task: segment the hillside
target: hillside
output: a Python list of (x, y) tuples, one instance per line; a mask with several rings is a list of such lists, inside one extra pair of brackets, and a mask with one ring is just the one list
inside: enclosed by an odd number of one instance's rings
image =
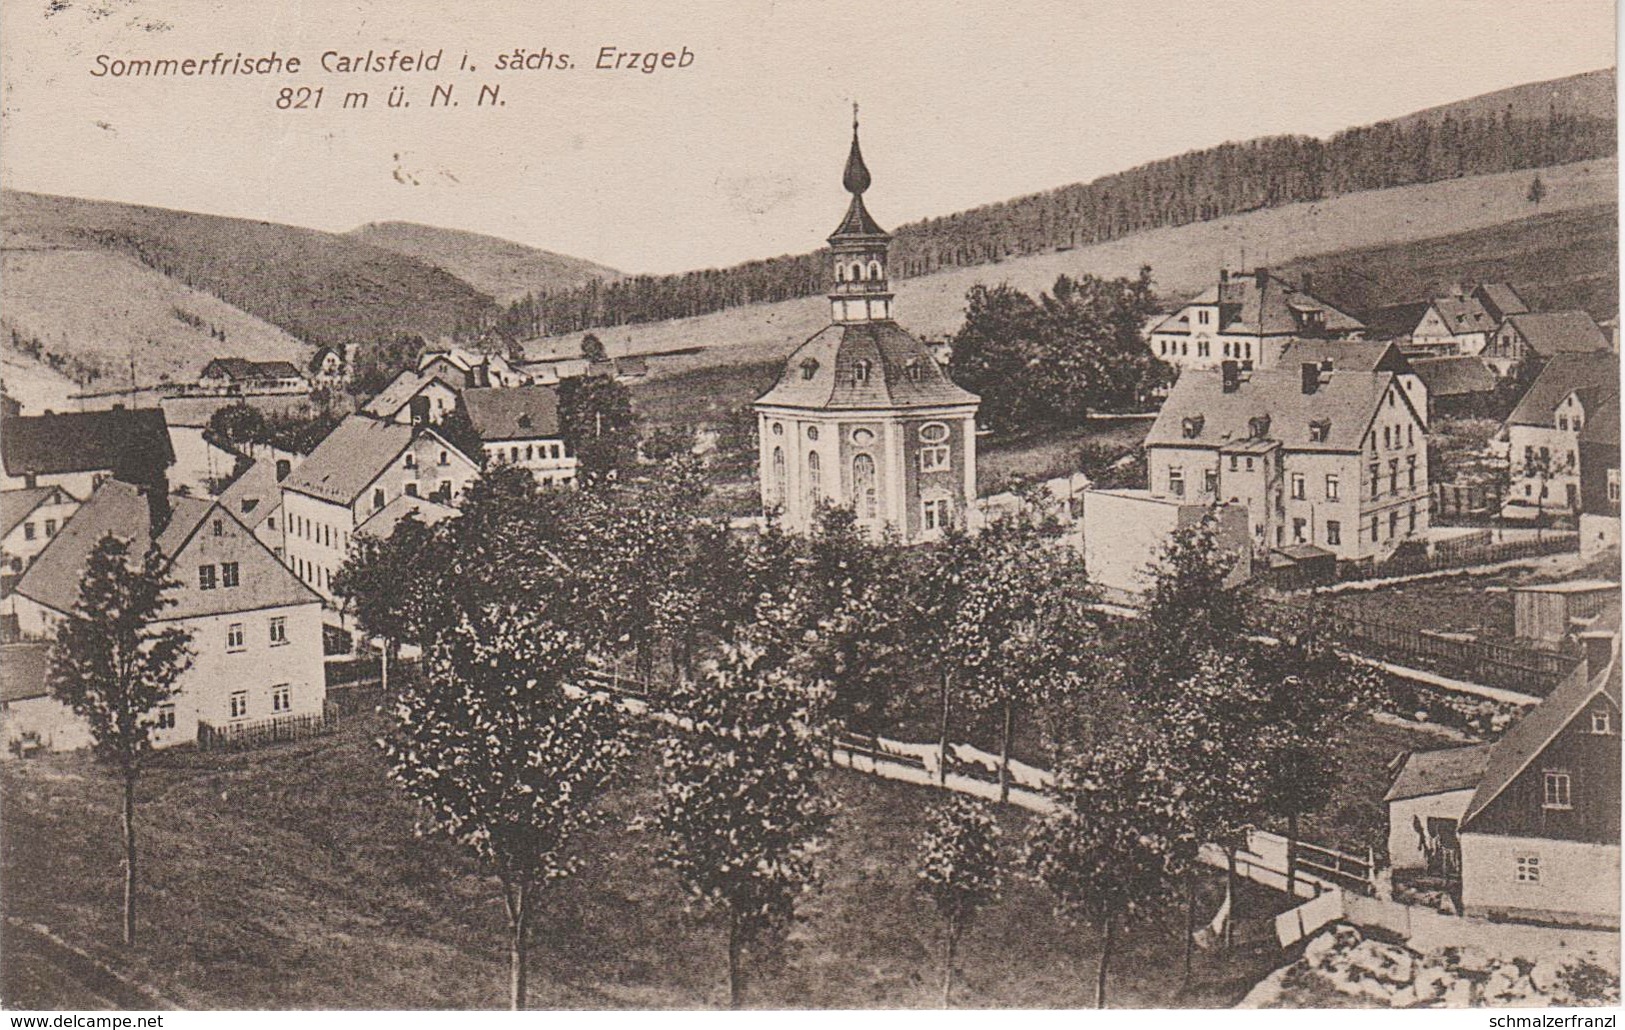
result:
[(597, 279), (607, 282), (620, 278), (621, 273), (606, 266), (482, 234), (406, 222), (373, 222), (346, 233), (352, 239), (408, 256), (454, 276), (501, 303), (508, 304), (532, 292), (566, 289)]
[(1563, 78), (1528, 83), (1419, 111), (1395, 120), (1395, 125), (1406, 126), (1421, 121), (1438, 122), (1448, 116), (1458, 121), (1483, 116), (1504, 117), (1509, 109), (1513, 118), (1544, 118), (1553, 109), (1578, 116), (1611, 119), (1617, 115), (1617, 82), (1615, 69), (1602, 69)]
[[(1354, 272), (1388, 285), (1351, 291), (1349, 303), (1362, 307), (1410, 297), (1419, 283), (1452, 277), (1505, 278), (1542, 282), (1552, 298), (1564, 298), (1560, 282), (1607, 281), (1614, 279), (1612, 214), (1617, 196), (1617, 163), (1609, 159), (1541, 171), (1550, 191), (1538, 210), (1525, 199), (1530, 172), (1518, 172), (1352, 194), (1322, 202), (1288, 206), (1174, 228), (1154, 230), (1099, 245), (1006, 260), (996, 265), (953, 269), (896, 283), (898, 319), (921, 337), (945, 337), (960, 327), (966, 291), (975, 284), (1005, 282), (1032, 293), (1050, 287), (1059, 273), (1132, 276), (1142, 264), (1151, 264), (1158, 293), (1171, 299), (1192, 295), (1209, 284), (1221, 266), (1257, 265), (1286, 266), (1309, 257), (1371, 251)], [(635, 388), (635, 396), (650, 395), (649, 416), (661, 420), (681, 408), (722, 410), (747, 400), (754, 381), (731, 386), (726, 376), (702, 375), (698, 370), (723, 366), (750, 367), (752, 376), (770, 375), (766, 362), (779, 360), (828, 321), (827, 301), (816, 297), (729, 309), (696, 318), (595, 330), (612, 354), (664, 352), (699, 344), (700, 352), (653, 359), (650, 374), (658, 380)], [(1449, 237), (1475, 233), (1475, 250), (1459, 272), (1452, 266)], [(1550, 232), (1556, 223), (1590, 241), (1563, 257), (1571, 238)], [(691, 386), (659, 384), (658, 376), (698, 376)], [(1335, 277), (1316, 289), (1340, 301)], [(1379, 275), (1369, 267), (1376, 261), (1393, 261), (1397, 268)], [(726, 397), (701, 395), (703, 389), (726, 388)], [(1602, 299), (1610, 294), (1600, 286), (1590, 294)], [(1613, 313), (1610, 305), (1597, 308), (1598, 317)], [(1401, 270), (1409, 263), (1418, 264), (1414, 275)]]
[[(30, 255), (53, 251), (98, 251), (125, 255), (182, 284), (207, 293), (308, 344), (337, 343), (412, 332), (434, 337), (477, 322), (495, 309), (490, 297), (452, 275), (408, 256), (342, 235), (271, 223), (124, 204), (0, 190), (0, 248)], [(79, 282), (65, 284), (59, 304), (82, 303), (100, 292)], [(9, 284), (0, 284), (0, 301), (8, 301)]]

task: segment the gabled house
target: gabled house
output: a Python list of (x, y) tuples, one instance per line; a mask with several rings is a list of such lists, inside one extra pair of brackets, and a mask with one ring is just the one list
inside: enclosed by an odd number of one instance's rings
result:
[(1578, 515), (1580, 507), (1579, 449), (1581, 433), (1591, 414), (1619, 395), (1619, 358), (1609, 351), (1585, 353), (1562, 353), (1548, 360), (1505, 423), (1511, 475), (1508, 502), (1502, 514), (1509, 518), (1530, 519), (1545, 514)]
[(48, 410), (38, 416), (11, 416), (0, 420), (0, 460), (5, 472), (0, 484), (5, 490), (57, 485), (79, 500), (88, 497), (105, 479), (114, 478), (138, 485), (167, 489), (167, 470), (176, 460), (162, 408), (127, 409), (117, 405), (112, 409), (58, 414)]
[(1582, 310), (1512, 314), (1502, 323), (1482, 356), (1501, 376), (1509, 375), (1518, 364), (1531, 360), (1549, 359), (1561, 354), (1599, 353), (1613, 351), (1612, 341), (1590, 314)]
[(1150, 495), (1191, 504), (1230, 504), (1246, 508), (1255, 551), (1261, 555), (1285, 552), (1292, 564), (1328, 554), (1339, 560), (1381, 560), (1407, 540), (1424, 540), (1429, 525), (1427, 431), (1424, 419), (1393, 371), (1326, 371), (1317, 362), (1245, 373), (1232, 361), (1215, 371), (1191, 370), (1178, 379), (1145, 440)]
[(331, 346), (321, 346), (316, 349), (308, 364), (309, 375), (312, 382), (319, 385), (332, 386), (342, 384), (348, 377), (349, 368), (342, 349)]
[(401, 495), (427, 498), (454, 506), (480, 471), (476, 463), (431, 428), (352, 415), (342, 422), (281, 484), (282, 504), (283, 559), (299, 579), (331, 601), (331, 581), (348, 554), (351, 537), (358, 527)]
[(48, 545), (81, 504), (58, 485), (0, 491), (0, 596), (8, 594), (17, 580), (36, 556)]
[(421, 374), (440, 374), (453, 382), (460, 378), (469, 387), (496, 388), (510, 388), (524, 385), (530, 380), (501, 354), (476, 352), (452, 346), (442, 349), (426, 350), (420, 357), (416, 370)]
[(361, 413), (376, 419), (404, 424), (432, 424), (440, 421), (456, 407), (458, 395), (468, 386), (463, 374), (439, 366), (424, 372), (408, 370), (401, 373), (360, 409)]
[(541, 486), (566, 485), (575, 482), (578, 460), (570, 454), (560, 431), (557, 396), (553, 387), (532, 385), (512, 388), (476, 388), (463, 391), (460, 402), (482, 444), (487, 462), (491, 464), (512, 464), (528, 469)]
[(292, 463), (285, 459), (261, 458), (253, 461), (227, 484), (218, 497), (219, 503), (230, 511), (280, 559), (283, 555), (283, 534), (280, 526), (281, 496), (281, 480), (291, 473)]
[(295, 364), (285, 361), (258, 362), (236, 357), (212, 359), (200, 372), (198, 384), (202, 389), (225, 394), (275, 394), (308, 392), (311, 382)]
[(1486, 769), (1493, 747), (1490, 743), (1464, 747), (1414, 752), (1405, 755), (1383, 800), (1388, 810), (1388, 859), (1394, 870), (1424, 870), (1436, 876), (1454, 878), (1460, 875), (1459, 824)]
[(1153, 355), (1180, 368), (1217, 368), (1222, 361), (1235, 360), (1245, 367), (1263, 369), (1276, 366), (1285, 347), (1296, 338), (1359, 339), (1366, 333), (1364, 323), (1313, 294), (1311, 278), (1306, 274), (1297, 288), (1261, 267), (1253, 272), (1234, 274), (1221, 269), (1218, 282), (1152, 328), (1148, 342)]
[(1621, 695), (1617, 626), (1588, 649), (1588, 658), (1542, 702), (1519, 719), (1495, 745), (1459, 823), (1462, 904), (1467, 914), (1573, 924), (1616, 926), (1620, 925)]
[(1621, 507), (1620, 460), (1620, 400), (1617, 393), (1597, 403), (1581, 429), (1578, 437), (1580, 493), (1580, 540), (1582, 557), (1589, 558), (1620, 546)]
[(136, 558), (153, 545), (166, 560), (166, 572), (177, 584), (161, 623), (187, 629), (192, 635), (193, 662), (178, 682), (177, 696), (156, 712), (158, 747), (197, 739), (202, 726), (223, 731), (265, 721), (321, 715), (326, 698), (320, 597), (298, 581), (232, 513), (216, 501), (139, 489), (115, 479), (101, 485), (26, 571), (5, 604), (24, 639), (49, 639), (77, 604), (84, 565), (98, 541), (110, 534), (129, 542)]
[(1395, 341), (1384, 339), (1352, 340), (1324, 340), (1303, 339), (1290, 342), (1283, 351), (1279, 363), (1282, 368), (1301, 368), (1305, 364), (1317, 364), (1322, 371), (1388, 372), (1393, 374), (1419, 412), (1426, 418), (1430, 402), (1425, 382), (1418, 374), (1411, 359)]
[(1489, 409), (1493, 404), (1499, 382), (1498, 376), (1478, 356), (1412, 357), (1410, 366), (1424, 386), (1430, 420), (1437, 415), (1465, 416)]
[(1511, 284), (1502, 282), (1480, 284), (1472, 291), (1471, 295), (1491, 317), (1497, 327), (1509, 317), (1530, 312), (1529, 306)]

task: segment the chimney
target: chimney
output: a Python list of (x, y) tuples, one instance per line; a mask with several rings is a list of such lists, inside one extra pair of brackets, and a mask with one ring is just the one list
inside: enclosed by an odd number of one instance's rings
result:
[(1314, 362), (1302, 362), (1301, 367), (1301, 390), (1304, 395), (1314, 395), (1318, 389), (1321, 370), (1319, 364)]
[(1267, 267), (1258, 267), (1254, 273), (1256, 285), (1259, 290), (1263, 290), (1266, 286), (1269, 276), (1269, 271)]
[(1239, 387), (1239, 364), (1233, 360), (1225, 360), (1220, 365), (1221, 372), (1222, 392), (1227, 394), (1236, 392)]
[(1219, 280), (1220, 284), (1227, 284), (1229, 280), (1229, 270), (1221, 268), (1219, 272)]
[(1313, 294), (1313, 274), (1307, 270), (1301, 273), (1301, 292), (1305, 294)]

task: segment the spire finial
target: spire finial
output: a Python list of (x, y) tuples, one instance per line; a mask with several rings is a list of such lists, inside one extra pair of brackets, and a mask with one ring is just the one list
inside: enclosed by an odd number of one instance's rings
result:
[(852, 105), (853, 109), (853, 127), (854, 137), (858, 135), (859, 121), (859, 105), (855, 100)]
[(849, 192), (855, 195), (861, 195), (869, 186), (871, 182), (870, 175), (863, 161), (858, 140), (858, 105), (854, 100), (853, 107), (853, 138), (843, 178), (843, 186)]

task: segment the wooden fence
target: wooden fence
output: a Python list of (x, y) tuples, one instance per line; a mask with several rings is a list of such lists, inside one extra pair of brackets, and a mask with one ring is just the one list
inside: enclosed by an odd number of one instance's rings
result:
[(199, 721), (197, 742), (200, 749), (205, 751), (244, 748), (305, 739), (333, 732), (339, 724), (339, 713), (327, 707), (322, 713), (283, 716), (260, 720), (216, 726)]
[(1576, 668), (1580, 655), (1483, 640), (1459, 639), (1415, 628), (1411, 625), (1340, 615), (1327, 617), (1330, 631), (1352, 651), (1367, 657), (1384, 659), (1535, 696), (1545, 696)]

